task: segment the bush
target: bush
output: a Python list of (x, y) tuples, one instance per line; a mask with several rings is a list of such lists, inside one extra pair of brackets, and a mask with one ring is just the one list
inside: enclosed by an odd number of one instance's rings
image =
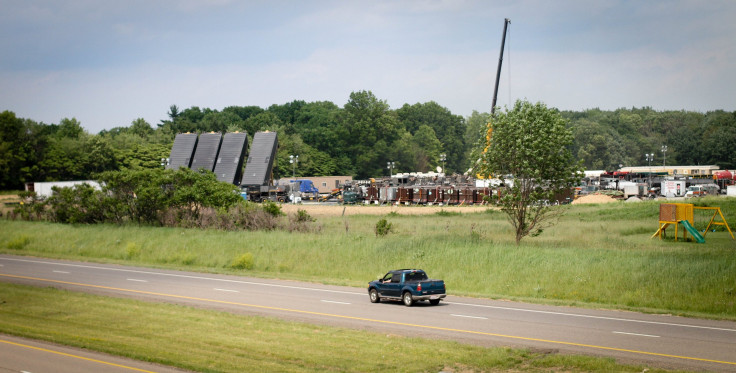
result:
[(107, 212), (109, 209), (107, 205), (106, 197), (104, 193), (87, 184), (82, 184), (71, 187), (52, 187), (54, 194), (46, 200), (50, 209), (49, 214), (52, 221), (63, 223), (76, 224), (80, 223), (85, 224), (100, 223), (106, 221)]
[(462, 213), (458, 212), (447, 211), (443, 209), (442, 209), (434, 214), (441, 216), (460, 216), (461, 214)]
[(139, 245), (133, 242), (128, 242), (126, 246), (126, 259), (131, 259), (140, 255), (141, 249)]
[(19, 217), (24, 220), (41, 220), (44, 218), (45, 206), (45, 201), (34, 192), (25, 191), (18, 194), (18, 195), (21, 200), (18, 206), (13, 209), (12, 214), (12, 218)]
[(231, 261), (230, 267), (234, 269), (242, 269), (249, 270), (253, 269), (254, 265), (254, 261), (253, 254), (248, 252), (235, 258)]
[(21, 235), (12, 240), (8, 242), (7, 242), (6, 246), (8, 249), (15, 250), (21, 250), (25, 248), (30, 241), (30, 237), (26, 235)]
[(295, 219), (296, 222), (311, 222), (316, 221), (307, 211), (302, 209), (298, 209)]
[(263, 210), (264, 211), (275, 217), (285, 215), (281, 209), (281, 207), (277, 204), (271, 201), (264, 201), (261, 206)]
[(384, 218), (381, 218), (376, 224), (375, 228), (375, 232), (376, 236), (385, 236), (391, 232), (393, 228), (393, 225)]

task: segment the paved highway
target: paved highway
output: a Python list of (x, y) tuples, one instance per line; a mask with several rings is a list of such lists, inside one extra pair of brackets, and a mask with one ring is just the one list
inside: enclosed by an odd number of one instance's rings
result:
[(594, 310), (455, 297), (450, 296), (436, 307), (422, 301), (410, 309), (398, 303), (370, 304), (365, 290), (353, 288), (304, 283), (98, 264), (81, 263), (0, 255), (0, 281), (55, 287), (98, 294), (178, 303), (239, 313), (274, 316), (294, 320), (389, 332), (404, 335), (447, 339), (487, 346), (507, 346), (614, 357), (623, 362), (648, 364), (665, 368), (702, 369), (713, 371), (736, 371), (736, 322), (706, 320), (605, 310)]

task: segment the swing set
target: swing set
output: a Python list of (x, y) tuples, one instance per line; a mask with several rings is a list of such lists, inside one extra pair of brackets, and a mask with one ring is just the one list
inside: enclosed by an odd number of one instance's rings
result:
[[(732, 240), (736, 240), (722, 213), (720, 207), (697, 207), (692, 204), (674, 203), (671, 204), (660, 204), (659, 225), (658, 229), (651, 238), (658, 236), (662, 239), (666, 234), (666, 229), (672, 224), (675, 228), (675, 241), (678, 240), (679, 227), (681, 224), (683, 228), (683, 240), (688, 241), (688, 232), (697, 243), (705, 243), (705, 237), (713, 226), (725, 226), (730, 235)], [(709, 221), (705, 229), (702, 233), (694, 227), (694, 210), (705, 210), (707, 214), (712, 211)], [(716, 221), (716, 216), (720, 216), (720, 221)]]

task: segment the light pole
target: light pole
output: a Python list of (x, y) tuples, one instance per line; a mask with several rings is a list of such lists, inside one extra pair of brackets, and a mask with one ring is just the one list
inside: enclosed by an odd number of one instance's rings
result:
[(442, 163), (442, 172), (445, 173), (445, 167), (446, 155), (447, 154), (444, 153), (440, 154), (440, 159), (439, 159)]
[(299, 160), (299, 156), (297, 155), (291, 155), (289, 156), (290, 160), (290, 164), (292, 164), (292, 178), (295, 179), (295, 168)]
[(168, 167), (170, 163), (170, 159), (168, 158), (161, 158), (161, 166), (165, 168), (167, 168)]
[(645, 153), (645, 157), (648, 162), (649, 171), (648, 174), (648, 188), (651, 188), (651, 163), (654, 159), (654, 153)]
[(291, 155), (289, 156), (290, 160), (289, 163), (293, 164), (292, 165), (292, 174), (291, 193), (292, 203), (296, 203), (296, 191), (294, 190), (296, 185), (297, 185), (295, 177), (295, 169), (299, 159), (299, 155)]
[(391, 161), (390, 161), (388, 162), (387, 163), (387, 169), (389, 169), (389, 176), (391, 177), (393, 173), (393, 169), (395, 166), (395, 162)]
[(666, 167), (666, 153), (668, 149), (669, 148), (665, 145), (664, 144), (661, 148), (661, 150), (663, 154), (663, 167)]

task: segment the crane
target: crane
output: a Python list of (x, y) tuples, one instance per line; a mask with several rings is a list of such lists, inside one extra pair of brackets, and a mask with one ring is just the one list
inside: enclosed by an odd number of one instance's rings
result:
[(503, 57), (505, 43), (507, 28), (510, 23), (510, 19), (505, 17), (504, 24), (503, 33), (501, 46), (496, 78), (494, 92), (492, 102), (491, 116), (494, 116), (497, 99), (498, 89), (500, 76), (501, 72)]

